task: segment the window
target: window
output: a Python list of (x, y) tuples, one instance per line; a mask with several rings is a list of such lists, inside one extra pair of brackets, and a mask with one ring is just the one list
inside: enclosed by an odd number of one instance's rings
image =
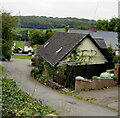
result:
[(59, 47), (61, 48), (57, 50), (56, 53), (59, 53), (63, 48), (64, 47)]
[(44, 46), (45, 47), (47, 47), (49, 43), (48, 41)]

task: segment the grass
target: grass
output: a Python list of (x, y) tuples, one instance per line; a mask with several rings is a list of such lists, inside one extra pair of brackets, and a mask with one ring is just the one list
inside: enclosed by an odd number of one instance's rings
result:
[[(26, 30), (33, 30), (30, 28), (17, 28), (16, 27), (15, 32), (18, 32)], [(65, 29), (63, 28), (56, 28), (51, 30), (55, 31), (65, 31)], [(40, 29), (43, 30), (44, 32), (48, 29)]]
[(4, 71), (4, 67), (0, 65), (0, 76), (2, 76), (2, 72)]
[(13, 31), (18, 32), (26, 30), (32, 30), (29, 28), (17, 28)]
[(21, 48), (22, 48), (23, 51), (24, 49), (24, 47), (25, 41), (15, 41), (16, 45)]
[(21, 59), (32, 59), (32, 56), (22, 55), (12, 55), (12, 58)]

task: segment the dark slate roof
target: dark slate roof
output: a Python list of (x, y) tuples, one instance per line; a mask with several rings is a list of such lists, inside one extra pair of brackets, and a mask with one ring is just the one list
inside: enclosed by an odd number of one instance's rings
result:
[(44, 59), (50, 64), (54, 67), (56, 65), (69, 53), (78, 45), (79, 45), (79, 44), (83, 39), (87, 37), (91, 39), (101, 52), (102, 52), (101, 49), (94, 39), (88, 34), (86, 35), (87, 34), (71, 33), (61, 32), (57, 32), (43, 45), (40, 49), (39, 48), (37, 52), (38, 56), (40, 56)]
[(90, 30), (69, 30), (70, 33), (80, 33), (89, 34), (94, 38), (100, 38), (104, 39), (107, 46), (107, 48), (111, 45), (113, 49), (116, 49), (117, 51), (118, 47), (116, 46), (118, 43), (118, 33), (116, 32), (104, 31), (100, 31), (94, 32)]
[(98, 38), (94, 38), (97, 43), (100, 47), (100, 48), (105, 49), (107, 49), (107, 46), (104, 40), (105, 39)]

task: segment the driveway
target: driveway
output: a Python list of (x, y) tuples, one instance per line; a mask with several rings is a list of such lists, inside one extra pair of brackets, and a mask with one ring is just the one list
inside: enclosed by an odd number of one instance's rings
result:
[(70, 96), (69, 96), (62, 94), (56, 92), (50, 88), (43, 85), (39, 83), (30, 76), (30, 72), (32, 67), (31, 66), (31, 61), (27, 59), (12, 59), (11, 62), (3, 62), (3, 66), (5, 67), (5, 72), (4, 76), (8, 76), (14, 79), (16, 82), (19, 88), (26, 92), (31, 96), (39, 99), (43, 101), (43, 103), (44, 103), (51, 106), (51, 107), (59, 112), (60, 116), (117, 116), (118, 114), (116, 111), (104, 108), (104, 107), (86, 102), (87, 101), (78, 100)]

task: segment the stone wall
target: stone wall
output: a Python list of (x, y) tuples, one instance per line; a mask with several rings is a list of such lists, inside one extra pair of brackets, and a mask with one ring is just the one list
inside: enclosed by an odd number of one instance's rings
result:
[(92, 88), (97, 89), (99, 89), (105, 87), (111, 87), (117, 85), (117, 81), (115, 81), (112, 79), (95, 79), (91, 82), (79, 80), (76, 80), (75, 83), (75, 90), (79, 90), (83, 89), (88, 90)]

